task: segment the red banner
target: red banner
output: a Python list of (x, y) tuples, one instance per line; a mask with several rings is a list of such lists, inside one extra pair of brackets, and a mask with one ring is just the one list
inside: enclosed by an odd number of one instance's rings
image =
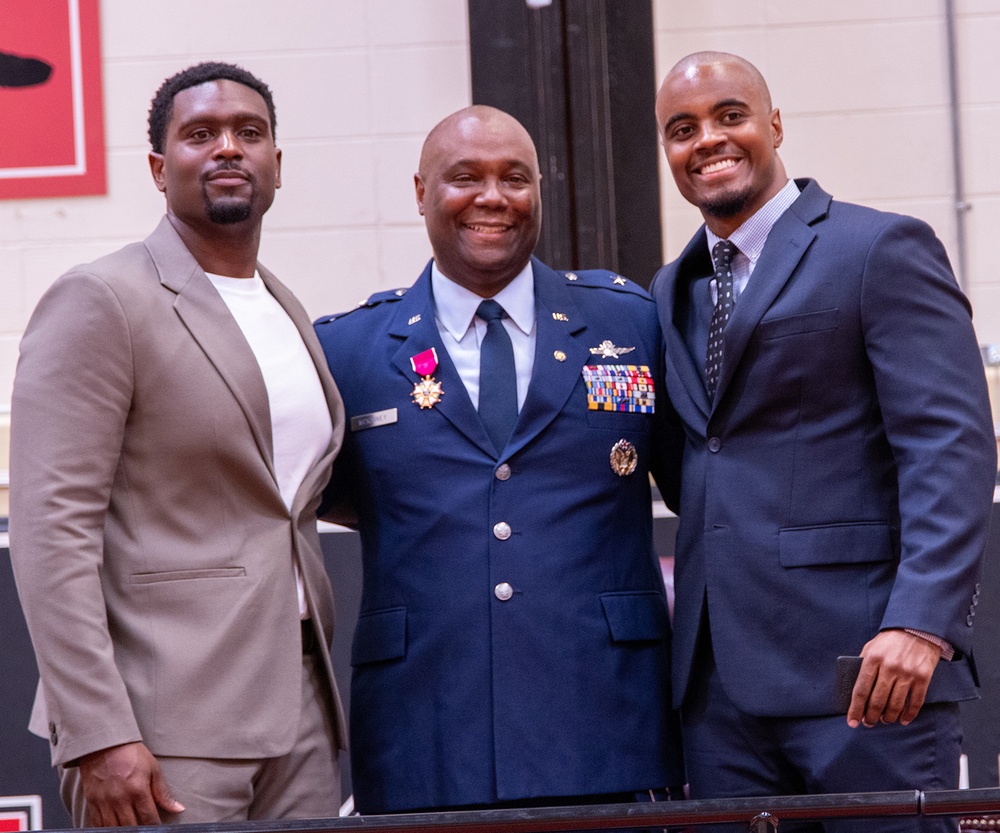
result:
[(0, 0), (0, 140), (0, 198), (70, 196), (106, 193), (98, 0)]

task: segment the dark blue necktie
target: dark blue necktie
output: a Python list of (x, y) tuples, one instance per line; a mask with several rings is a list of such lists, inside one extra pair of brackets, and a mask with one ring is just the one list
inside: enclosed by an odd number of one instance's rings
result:
[(713, 248), (712, 255), (715, 266), (715, 276), (717, 292), (717, 298), (711, 319), (705, 365), (706, 385), (710, 399), (714, 398), (721, 367), (723, 347), (723, 332), (732, 312), (735, 301), (733, 287), (732, 262), (739, 249), (728, 240), (719, 240)]
[(510, 437), (517, 419), (517, 395), (516, 374), (512, 342), (502, 322), (505, 311), (495, 300), (484, 300), (479, 304), (477, 315), (487, 323), (487, 331), (481, 345), (479, 389), (479, 414), (497, 451), (502, 451)]

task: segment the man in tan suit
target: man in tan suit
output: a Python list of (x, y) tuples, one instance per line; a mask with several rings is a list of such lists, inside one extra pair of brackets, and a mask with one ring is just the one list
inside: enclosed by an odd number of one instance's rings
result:
[(167, 215), (149, 238), (61, 276), (39, 303), (23, 339), (12, 399), (11, 555), (42, 679), (30, 728), (48, 738), (75, 824), (101, 826), (337, 815), (339, 800), (338, 751), (345, 737), (329, 653), (334, 608), (315, 527), (315, 511), (343, 433), (343, 407), (306, 313), (290, 292), (256, 261), (262, 220), (280, 184), (281, 151), (275, 147), (273, 102), (267, 86), (240, 67), (210, 62), (189, 68), (164, 82), (150, 108), (151, 172), (166, 198)]

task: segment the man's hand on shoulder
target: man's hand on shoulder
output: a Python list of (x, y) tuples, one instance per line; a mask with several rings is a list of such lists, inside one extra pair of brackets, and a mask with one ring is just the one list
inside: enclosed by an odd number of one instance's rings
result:
[(908, 724), (916, 717), (923, 704), (931, 677), (941, 655), (940, 647), (919, 636), (897, 629), (889, 629), (881, 632), (866, 644), (861, 652), (863, 662), (854, 687), (847, 717), (848, 724), (853, 728), (862, 724), (867, 727), (876, 726), (879, 722)]
[(162, 824), (158, 808), (174, 813), (182, 812), (185, 808), (174, 799), (164, 778), (159, 763), (142, 742), (133, 742), (109, 748), (85, 755), (80, 761), (80, 773), (87, 809), (87, 826), (99, 827), (149, 825)]

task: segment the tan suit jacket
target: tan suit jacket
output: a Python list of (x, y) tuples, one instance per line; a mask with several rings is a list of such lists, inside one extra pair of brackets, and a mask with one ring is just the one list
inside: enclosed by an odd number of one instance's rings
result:
[[(71, 763), (88, 752), (140, 739), (158, 756), (258, 758), (282, 755), (293, 746), (301, 705), (300, 629), (293, 561), (299, 563), (312, 616), (330, 644), (334, 606), (316, 531), (315, 510), (343, 435), (343, 406), (305, 311), (291, 293), (264, 268), (257, 266), (267, 287), (296, 324), (319, 372), (333, 418), (334, 438), (325, 455), (305, 479), (289, 512), (282, 500), (274, 474), (268, 399), (258, 364), (227, 306), (165, 218), (149, 238), (66, 274), (41, 298), (23, 338), (12, 398), (10, 540), (15, 576), (39, 664), (41, 683), (31, 729), (51, 739), (53, 764)], [(331, 716), (341, 747), (346, 733), (327, 651), (323, 651), (336, 713)]]

